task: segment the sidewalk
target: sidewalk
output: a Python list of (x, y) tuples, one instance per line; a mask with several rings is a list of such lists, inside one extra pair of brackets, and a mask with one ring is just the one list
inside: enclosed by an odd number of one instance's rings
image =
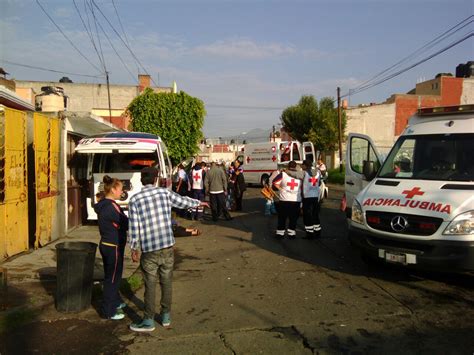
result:
[[(0, 267), (7, 269), (7, 283), (12, 284), (26, 282), (45, 280), (56, 280), (56, 245), (65, 242), (92, 242), (98, 244), (100, 239), (99, 231), (97, 226), (82, 226), (69, 233), (64, 237), (57, 240), (37, 250), (33, 250), (13, 257), (9, 260), (2, 263)], [(125, 248), (125, 256), (123, 277), (126, 278), (132, 275), (137, 268), (137, 264), (132, 263), (129, 248)], [(103, 272), (102, 259), (97, 247), (94, 272), (94, 280), (99, 280), (103, 279)]]

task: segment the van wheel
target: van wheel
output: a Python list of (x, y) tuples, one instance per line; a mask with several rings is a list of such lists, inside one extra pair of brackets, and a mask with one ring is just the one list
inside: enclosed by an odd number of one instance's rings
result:
[(267, 174), (263, 174), (261, 178), (260, 183), (262, 187), (266, 185), (268, 185), (269, 181), (269, 176)]

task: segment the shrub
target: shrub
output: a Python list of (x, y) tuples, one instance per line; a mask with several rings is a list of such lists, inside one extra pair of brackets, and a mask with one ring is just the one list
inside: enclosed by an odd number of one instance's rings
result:
[(328, 170), (328, 177), (327, 181), (330, 183), (339, 184), (343, 185), (344, 183), (345, 176), (345, 172), (344, 168), (342, 172), (339, 171), (339, 168), (335, 168), (335, 169)]

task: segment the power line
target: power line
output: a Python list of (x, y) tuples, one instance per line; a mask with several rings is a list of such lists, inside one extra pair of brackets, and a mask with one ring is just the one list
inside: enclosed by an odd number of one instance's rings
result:
[(132, 80), (137, 81), (137, 77), (131, 72), (127, 65), (122, 58), (116, 49), (113, 45), (112, 42), (109, 37), (100, 23), (101, 22), (97, 22), (98, 25), (102, 31), (104, 35), (108, 41), (110, 45), (121, 62), (123, 64), (125, 68), (131, 76), (132, 78)]
[(125, 31), (119, 15), (115, 4), (114, 0), (112, 0), (112, 4), (114, 8), (116, 16), (118, 20), (118, 21), (123, 33), (127, 44), (130, 45), (128, 38)]
[(90, 10), (92, 15), (93, 21), (94, 19), (94, 23), (96, 34), (97, 39), (99, 46), (100, 54), (102, 58), (102, 62), (104, 70), (107, 74), (107, 69), (106, 67), (105, 60), (103, 52), (99, 34), (97, 23), (98, 25), (98, 23), (97, 19), (95, 15), (93, 7), (89, 5)]
[[(96, 46), (92, 34), (89, 30), (87, 26), (75, 1), (76, 0), (73, 0), (74, 5), (84, 27), (87, 33), (100, 62), (103, 66), (102, 59)], [(87, 10), (88, 9), (84, 10), (87, 11)]]
[[(442, 41), (458, 32), (473, 22), (472, 17), (473, 19), (474, 15), (471, 15), (466, 18), (457, 24), (453, 26), (443, 33), (421, 47), (406, 57), (397, 62), (388, 68), (383, 70), (368, 80), (362, 83), (357, 87), (352, 90), (357, 90), (361, 87), (363, 87), (381, 76), (388, 73), (398, 67), (403, 63), (413, 58), (438, 44)], [(465, 24), (463, 23), (468, 22)]]
[(47, 12), (38, 0), (36, 0), (36, 2), (45, 14), (60, 32), (68, 41), (79, 54), (92, 66), (97, 70), (100, 72), (102, 71), (88, 59), (75, 45), (67, 36), (56, 23), (53, 19)]
[[(116, 1), (112, 0), (112, 4), (114, 8), (116, 16), (118, 20), (120, 26), (124, 35), (126, 43), (130, 46), (130, 43), (128, 37), (126, 33), (120, 17), (118, 11), (116, 7), (115, 2)], [(136, 63), (137, 65), (136, 70), (137, 68), (137, 73), (139, 73), (139, 67), (137, 63)], [(158, 80), (159, 82), (159, 77)]]
[(121, 36), (105, 15), (98, 5), (96, 3), (94, 0), (91, 0), (91, 2), (99, 11), (112, 29), (124, 45), (129, 51), (133, 57), (147, 75), (150, 75), (150, 77), (153, 83), (157, 86), (158, 86), (155, 82), (151, 76), (147, 71), (133, 52), (129, 46), (125, 42)]
[(19, 63), (1, 59), (3, 63), (4, 62), (10, 65), (18, 66), (27, 68), (40, 70), (52, 72), (56, 73), (72, 75), (79, 76), (95, 78), (103, 77), (103, 75), (91, 75), (74, 73), (61, 71), (50, 69), (34, 66)]
[(345, 97), (351, 95), (361, 92), (378, 85), (399, 75), (427, 61), (459, 44), (468, 39), (474, 35), (474, 30), (465, 35), (460, 39), (453, 42), (447, 46), (427, 57), (401, 70), (379, 80), (374, 83), (360, 87), (359, 89), (352, 91), (350, 89), (349, 93), (340, 97)]

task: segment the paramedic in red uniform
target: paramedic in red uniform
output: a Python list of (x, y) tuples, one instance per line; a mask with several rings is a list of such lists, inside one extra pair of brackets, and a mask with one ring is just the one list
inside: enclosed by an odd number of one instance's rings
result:
[(94, 207), (98, 217), (98, 225), (101, 238), (100, 241), (99, 250), (103, 260), (104, 274), (102, 312), (107, 319), (118, 320), (125, 318), (122, 310), (126, 305), (122, 300), (119, 294), (119, 289), (122, 276), (124, 255), (124, 249), (126, 244), (128, 225), (128, 218), (120, 207), (116, 202), (120, 197), (122, 193), (123, 185), (119, 179), (112, 178), (106, 175), (103, 179), (104, 187), (104, 196)]

